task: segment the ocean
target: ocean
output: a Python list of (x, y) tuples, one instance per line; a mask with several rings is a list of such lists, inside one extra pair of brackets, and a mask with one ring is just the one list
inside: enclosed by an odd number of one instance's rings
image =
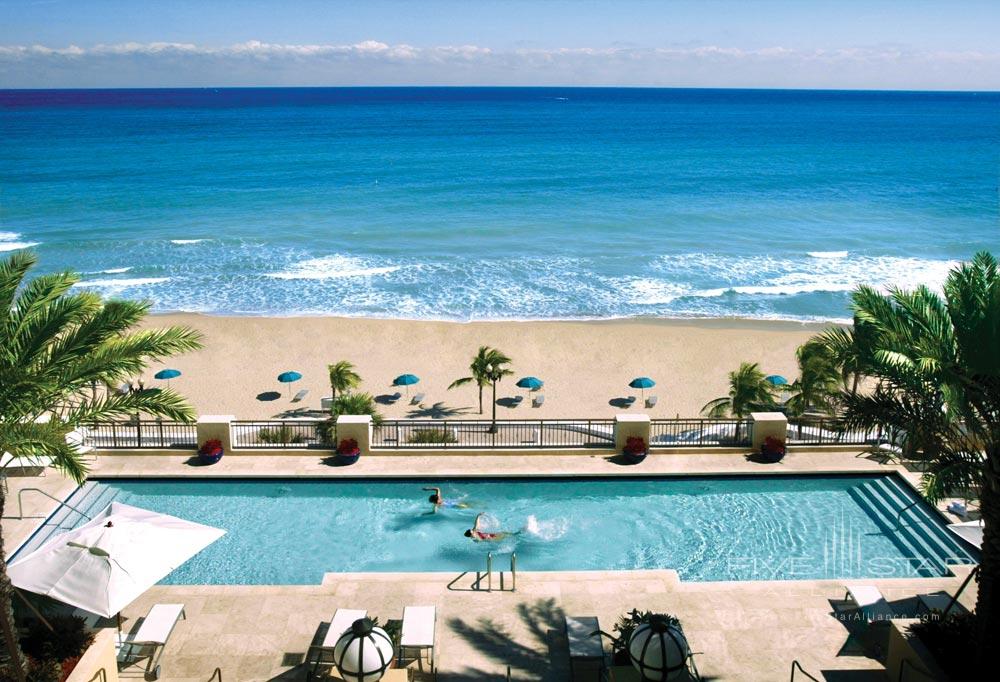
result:
[(849, 318), (849, 291), (861, 282), (880, 287), (939, 286), (954, 263), (984, 248), (999, 253), (998, 168), (1000, 164), (1000, 93), (955, 93), (535, 88), (332, 88), (328, 89), (248, 89), (0, 91), (0, 252), (31, 246), (47, 272), (70, 268), (83, 273), (80, 286), (111, 296), (151, 299), (155, 310), (247, 315), (331, 315), (464, 320), (594, 318), (633, 316), (837, 320)]

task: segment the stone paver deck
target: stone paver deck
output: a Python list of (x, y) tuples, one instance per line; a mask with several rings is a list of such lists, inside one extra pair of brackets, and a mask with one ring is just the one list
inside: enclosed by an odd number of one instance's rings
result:
[[(441, 680), (503, 680), (508, 666), (516, 680), (568, 680), (563, 615), (596, 615), (608, 631), (619, 615), (635, 607), (669, 612), (681, 618), (703, 676), (720, 680), (786, 680), (794, 658), (816, 677), (825, 671), (856, 671), (861, 680), (883, 669), (848, 632), (851, 625), (833, 616), (844, 595), (841, 581), (696, 583), (679, 581), (674, 571), (634, 571), (626, 572), (520, 573), (516, 592), (485, 592), (472, 589), (473, 574), (328, 574), (320, 586), (155, 586), (123, 612), (128, 630), (156, 602), (184, 602), (189, 619), (179, 623), (161, 661), (166, 682), (205, 682), (218, 666), (227, 680), (303, 680), (306, 673), (301, 661), (322, 623), (328, 623), (336, 608), (364, 608), (382, 620), (399, 619), (405, 606), (431, 604), (438, 608), (437, 661)], [(107, 455), (99, 457), (91, 474), (101, 477), (278, 476), (343, 477), (411, 476), (660, 475), (869, 472), (898, 470), (913, 482), (916, 474), (856, 456), (856, 451), (793, 451), (777, 466), (748, 462), (742, 454), (690, 452), (652, 455), (638, 467), (620, 466), (603, 454), (528, 456), (521, 454), (474, 456), (428, 453), (399, 456), (367, 456), (351, 467), (333, 467), (323, 461), (327, 454), (228, 456), (212, 467), (191, 466), (188, 455)], [(41, 519), (11, 520), (16, 489), (38, 486), (64, 498), (75, 486), (52, 471), (45, 477), (11, 478), (3, 527), (9, 550), (28, 536)], [(902, 612), (912, 612), (914, 594), (944, 590), (954, 593), (968, 569), (959, 567), (956, 576), (937, 579), (871, 580)], [(36, 493), (25, 496), (26, 514), (43, 515), (53, 511), (56, 503)], [(970, 608), (976, 599), (974, 583), (961, 599)], [(126, 669), (124, 679), (141, 679), (140, 669)]]

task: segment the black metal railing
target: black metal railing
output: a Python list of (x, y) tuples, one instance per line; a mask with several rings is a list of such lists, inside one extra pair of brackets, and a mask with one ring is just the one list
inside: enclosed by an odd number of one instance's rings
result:
[(498, 420), (494, 423), (489, 420), (387, 420), (373, 429), (372, 448), (478, 448), (482, 449), (614, 447), (614, 420), (608, 419), (560, 420)]
[(837, 444), (852, 445), (875, 444), (886, 440), (885, 431), (857, 429), (848, 429), (842, 420), (835, 418), (797, 418), (791, 417), (788, 422), (788, 444), (831, 445)]
[(336, 423), (332, 420), (296, 420), (236, 421), (231, 422), (231, 442), (233, 448), (282, 448), (321, 448), (332, 449), (336, 448)]
[(157, 420), (129, 420), (92, 423), (82, 429), (84, 446), (100, 449), (184, 448), (188, 449), (197, 447), (196, 425), (191, 423)]
[(650, 448), (697, 447), (740, 447), (749, 445), (751, 441), (752, 429), (750, 420), (722, 419), (653, 419), (650, 424)]

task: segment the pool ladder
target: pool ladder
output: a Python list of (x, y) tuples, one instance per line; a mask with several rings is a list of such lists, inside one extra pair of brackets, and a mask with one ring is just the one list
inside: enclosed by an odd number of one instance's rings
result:
[[(482, 590), (482, 581), (485, 576), (487, 583), (485, 590), (489, 592), (493, 591), (493, 552), (488, 552), (486, 559), (486, 569), (485, 573), (478, 571), (476, 573), (476, 580), (474, 584), (475, 589)], [(506, 587), (504, 583), (504, 570), (498, 571), (499, 577), (499, 591), (516, 591), (516, 553), (511, 553), (510, 558), (510, 588)]]

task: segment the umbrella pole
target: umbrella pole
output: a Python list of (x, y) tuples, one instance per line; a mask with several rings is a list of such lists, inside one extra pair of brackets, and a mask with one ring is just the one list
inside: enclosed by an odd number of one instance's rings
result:
[(31, 611), (51, 632), (55, 632), (53, 627), (31, 602), (27, 599), (21, 591), (14, 587), (13, 590), (22, 601)]

